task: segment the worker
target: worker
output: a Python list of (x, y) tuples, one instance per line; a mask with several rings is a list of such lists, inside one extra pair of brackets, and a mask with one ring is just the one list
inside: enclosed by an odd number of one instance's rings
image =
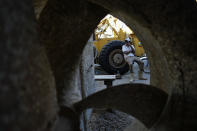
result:
[(148, 80), (145, 78), (143, 78), (144, 67), (144, 63), (143, 62), (139, 57), (135, 56), (135, 48), (133, 44), (132, 39), (127, 38), (125, 39), (125, 43), (122, 47), (122, 53), (123, 51), (125, 61), (127, 62), (129, 66), (131, 78), (130, 76), (130, 82), (133, 82), (135, 80), (134, 78), (133, 65), (135, 61), (137, 63), (139, 67), (138, 76), (139, 80)]

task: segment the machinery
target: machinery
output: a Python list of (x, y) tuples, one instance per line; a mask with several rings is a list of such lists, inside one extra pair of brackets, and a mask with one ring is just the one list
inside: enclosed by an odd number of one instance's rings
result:
[(136, 49), (135, 54), (135, 55), (140, 57), (144, 55), (146, 53), (145, 52), (141, 44), (138, 39), (135, 35), (132, 30), (128, 28), (125, 24), (116, 18), (111, 15), (107, 15), (104, 19), (103, 18), (97, 27), (94, 32), (95, 41), (94, 42), (95, 49), (97, 53), (96, 59), (96, 63), (99, 63), (105, 71), (111, 74), (116, 74), (118, 73), (123, 74), (127, 72), (129, 68), (124, 59), (122, 51), (122, 46), (124, 43), (125, 38), (129, 37), (129, 38), (133, 40), (135, 49)]

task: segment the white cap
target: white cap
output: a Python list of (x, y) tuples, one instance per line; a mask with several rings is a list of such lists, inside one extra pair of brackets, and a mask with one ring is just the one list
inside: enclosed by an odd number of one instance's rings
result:
[(131, 40), (128, 36), (125, 40), (125, 42), (129, 41), (127, 42), (132, 42), (132, 38)]
[(124, 40), (130, 42), (131, 41), (130, 38), (129, 39), (128, 37)]

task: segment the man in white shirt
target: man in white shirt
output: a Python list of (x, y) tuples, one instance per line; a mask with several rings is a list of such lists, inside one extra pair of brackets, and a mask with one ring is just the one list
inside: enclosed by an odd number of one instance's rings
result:
[(135, 54), (135, 49), (133, 45), (132, 43), (131, 45), (132, 41), (128, 38), (126, 38), (125, 41), (125, 43), (122, 47), (122, 53), (123, 51), (125, 61), (128, 63), (131, 75), (131, 77), (130, 82), (134, 81), (134, 76), (133, 67), (133, 63), (136, 62), (139, 66), (138, 76), (140, 80), (148, 80), (145, 78), (143, 78), (144, 64), (142, 60), (138, 57), (137, 57), (133, 54)]

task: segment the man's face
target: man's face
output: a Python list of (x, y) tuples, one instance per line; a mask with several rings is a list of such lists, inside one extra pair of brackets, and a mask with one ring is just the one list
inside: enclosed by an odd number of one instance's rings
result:
[(128, 40), (126, 43), (126, 46), (130, 46), (130, 42)]

